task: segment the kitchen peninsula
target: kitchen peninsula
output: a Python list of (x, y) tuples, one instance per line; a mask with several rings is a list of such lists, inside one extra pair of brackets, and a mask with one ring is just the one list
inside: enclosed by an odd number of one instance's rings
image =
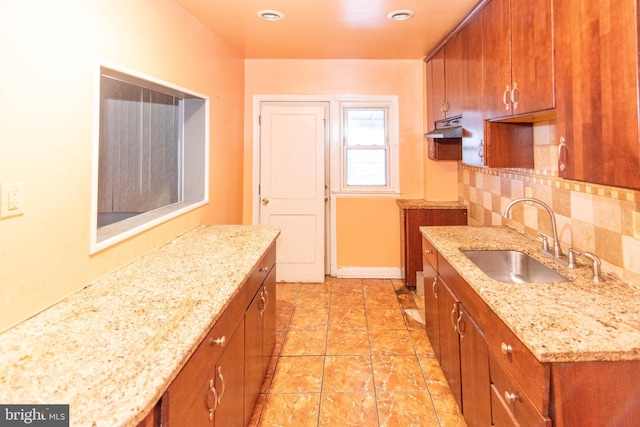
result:
[(242, 318), (252, 295), (243, 296), (250, 291), (254, 294), (262, 292), (260, 283), (250, 289), (248, 285), (275, 272), (275, 242), (280, 230), (269, 226), (201, 226), (190, 231), (88, 286), (55, 305), (0, 335), (0, 401), (4, 404), (69, 404), (71, 426), (135, 426), (151, 411), (212, 328), (235, 301), (240, 301)]

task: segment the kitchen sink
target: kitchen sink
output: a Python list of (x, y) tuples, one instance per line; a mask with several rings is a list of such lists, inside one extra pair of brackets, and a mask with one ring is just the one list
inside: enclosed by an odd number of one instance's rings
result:
[(495, 280), (508, 283), (532, 283), (555, 282), (567, 282), (571, 280), (546, 266), (524, 253), (513, 250), (467, 250), (462, 252), (483, 271), (486, 275)]

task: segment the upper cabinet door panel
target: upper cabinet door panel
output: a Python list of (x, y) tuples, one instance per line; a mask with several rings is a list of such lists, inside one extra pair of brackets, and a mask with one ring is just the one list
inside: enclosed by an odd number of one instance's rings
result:
[(511, 0), (511, 31), (512, 83), (512, 113), (517, 114), (534, 112), (554, 108), (555, 104), (554, 100), (552, 18), (551, 0)]
[(557, 125), (558, 135), (561, 141), (559, 170), (561, 176), (571, 179), (616, 186), (640, 189), (640, 147), (638, 131), (638, 35), (637, 0), (613, 0), (596, 2), (593, 7), (580, 0), (554, 0), (554, 22), (556, 63)]
[(478, 166), (485, 166), (484, 126), (483, 107), (483, 72), (482, 68), (483, 56), (483, 49), (482, 42), (483, 38), (482, 15), (478, 14), (460, 31), (461, 47), (461, 63), (462, 119), (464, 126), (464, 131), (462, 143), (462, 163)]
[(511, 67), (510, 24), (510, 5), (509, 0), (491, 0), (482, 11), (483, 19), (483, 38), (484, 70), (483, 77), (485, 93), (484, 102), (484, 117), (488, 119), (496, 118), (510, 115)]
[(448, 41), (444, 48), (445, 56), (445, 107), (446, 117), (452, 117), (462, 115), (462, 99), (461, 74), (462, 68), (461, 59), (461, 38), (458, 32), (452, 39)]
[(443, 119), (446, 117), (445, 112), (445, 100), (446, 96), (445, 91), (445, 53), (443, 48), (431, 59), (432, 67), (432, 92), (433, 90), (432, 98), (433, 104), (431, 108), (433, 118), (429, 120), (435, 121)]

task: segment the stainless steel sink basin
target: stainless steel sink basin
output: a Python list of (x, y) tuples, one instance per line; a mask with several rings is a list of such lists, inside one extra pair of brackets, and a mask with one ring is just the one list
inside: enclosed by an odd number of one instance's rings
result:
[(544, 265), (522, 252), (511, 250), (468, 250), (463, 252), (466, 256), (480, 268), (486, 275), (495, 280), (508, 283), (532, 283), (555, 282), (567, 282), (571, 280)]

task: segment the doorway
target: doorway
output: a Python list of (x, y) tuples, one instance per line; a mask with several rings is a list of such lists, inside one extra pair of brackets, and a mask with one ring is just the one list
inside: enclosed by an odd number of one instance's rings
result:
[(329, 266), (328, 224), (330, 199), (329, 194), (328, 166), (329, 134), (328, 130), (329, 102), (304, 101), (274, 102), (261, 101), (259, 109), (259, 152), (253, 156), (259, 156), (258, 215), (259, 223), (277, 226), (282, 231), (277, 241), (277, 281), (292, 282), (323, 282)]

